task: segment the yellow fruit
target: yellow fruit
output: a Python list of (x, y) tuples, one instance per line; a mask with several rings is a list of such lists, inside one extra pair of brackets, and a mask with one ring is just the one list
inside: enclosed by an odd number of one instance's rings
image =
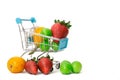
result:
[(20, 57), (14, 56), (16, 57), (12, 57), (8, 60), (7, 65), (8, 70), (13, 73), (18, 73), (23, 72), (25, 64), (25, 60), (21, 57)]
[[(37, 35), (33, 35), (33, 37), (34, 43), (38, 45), (39, 44), (43, 41), (43, 38), (41, 36)], [(37, 27), (34, 29), (34, 33), (40, 34), (42, 30), (44, 27)]]

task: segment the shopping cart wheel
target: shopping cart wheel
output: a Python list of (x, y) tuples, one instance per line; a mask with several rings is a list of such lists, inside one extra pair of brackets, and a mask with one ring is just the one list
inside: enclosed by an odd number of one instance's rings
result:
[(58, 62), (55, 67), (57, 68), (55, 69), (59, 69), (60, 67), (60, 62)]
[(52, 72), (53, 70), (53, 66), (52, 69), (49, 71)]

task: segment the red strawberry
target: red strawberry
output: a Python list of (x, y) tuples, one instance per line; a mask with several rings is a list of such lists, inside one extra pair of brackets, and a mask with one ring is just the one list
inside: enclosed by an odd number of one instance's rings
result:
[(40, 70), (43, 74), (49, 74), (51, 72), (53, 65), (52, 61), (48, 58), (46, 57), (42, 57), (38, 62), (38, 66)]
[(36, 75), (38, 72), (38, 67), (36, 62), (32, 60), (28, 60), (25, 65), (25, 69), (28, 73)]
[[(68, 35), (69, 31), (68, 29), (71, 27), (70, 22), (70, 21), (66, 23), (63, 19), (63, 21), (57, 20), (55, 20), (55, 23), (51, 28), (53, 36), (53, 37), (61, 39), (62, 38), (64, 38)], [(59, 42), (57, 41), (55, 40), (55, 42)]]

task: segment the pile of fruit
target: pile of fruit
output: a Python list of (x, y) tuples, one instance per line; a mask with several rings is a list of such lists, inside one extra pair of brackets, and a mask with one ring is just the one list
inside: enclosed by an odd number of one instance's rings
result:
[[(32, 74), (36, 75), (37, 73), (38, 75), (38, 71), (39, 71), (44, 74), (46, 75), (52, 72), (53, 70), (53, 63), (52, 59), (49, 58), (51, 57), (42, 57), (36, 60), (37, 59), (33, 59), (35, 58), (25, 61), (25, 60), (24, 58), (15, 56), (15, 57), (10, 58), (7, 63), (7, 67), (10, 72), (15, 73), (20, 73), (24, 71), (24, 70), (29, 73)], [(82, 68), (82, 64), (78, 61), (75, 61), (71, 63), (69, 61), (65, 60), (63, 60), (60, 64), (60, 72), (63, 74), (68, 74), (66, 75), (73, 73), (80, 73)]]
[[(40, 48), (41, 51), (45, 52), (49, 52), (50, 47), (51, 48), (55, 51), (56, 51), (60, 50), (58, 49), (59, 45), (59, 40), (52, 40), (52, 42), (50, 42), (49, 38), (48, 38), (41, 36), (35, 34), (41, 34), (48, 37), (52, 37), (51, 36), (55, 38), (61, 39), (67, 37), (67, 36), (69, 32), (69, 28), (71, 27), (70, 22), (71, 21), (66, 22), (63, 20), (64, 21), (56, 20), (55, 19), (55, 24), (52, 25), (51, 29), (43, 27), (35, 27), (34, 30), (33, 39), (34, 44), (38, 47), (36, 48)], [(45, 56), (41, 56), (33, 57), (32, 58), (28, 60), (29, 59), (25, 60), (22, 56), (25, 54), (23, 53), (20, 57), (18, 56), (12, 57), (8, 60), (7, 65), (8, 70), (13, 73), (20, 73), (24, 71), (24, 70), (29, 73), (32, 74), (36, 75), (37, 74), (40, 72), (46, 75), (47, 74), (51, 73), (53, 70), (53, 60), (49, 55)], [(75, 61), (71, 63), (69, 61), (65, 60), (61, 62), (59, 67), (58, 70), (60, 67), (60, 72), (63, 74), (80, 73), (81, 69), (82, 69), (82, 65), (79, 61)], [(37, 50), (35, 49), (28, 54), (31, 55)]]

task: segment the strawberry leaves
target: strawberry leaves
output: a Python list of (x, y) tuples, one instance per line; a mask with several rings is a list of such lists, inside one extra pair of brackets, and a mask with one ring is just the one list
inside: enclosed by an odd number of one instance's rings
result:
[(72, 25), (71, 26), (70, 21), (66, 22), (64, 21), (66, 20), (59, 21), (61, 20), (56, 20), (55, 18), (54, 22), (56, 23), (60, 23), (60, 24), (65, 26), (69, 29)]

